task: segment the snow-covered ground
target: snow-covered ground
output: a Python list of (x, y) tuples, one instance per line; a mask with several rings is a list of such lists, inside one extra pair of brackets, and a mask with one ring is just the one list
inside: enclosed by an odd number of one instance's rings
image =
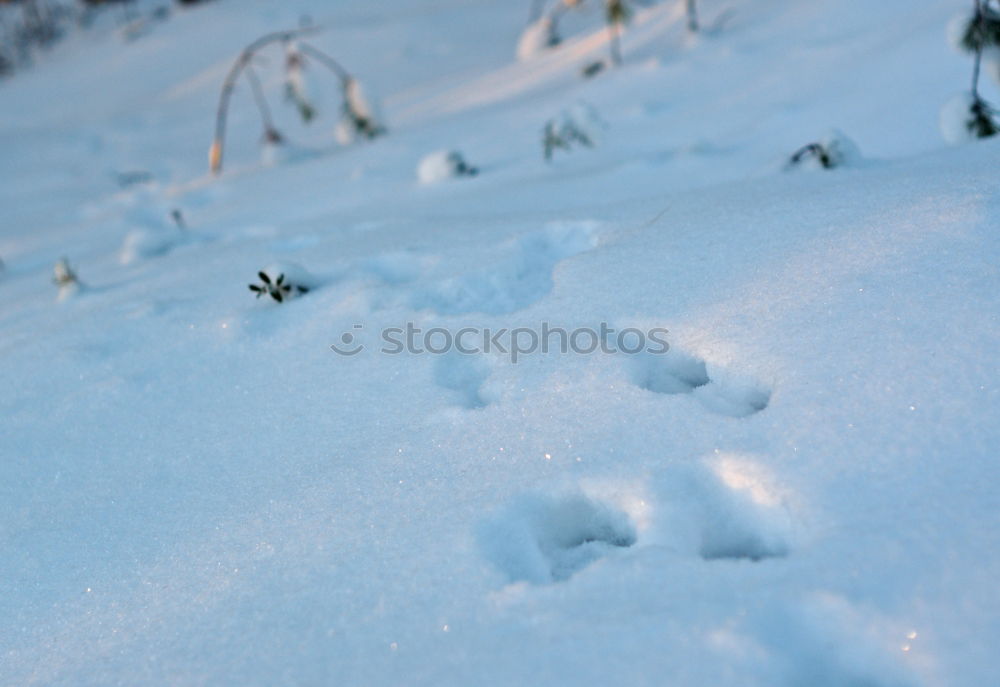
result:
[[(623, 37), (624, 65), (583, 80), (580, 69), (607, 55), (599, 9), (566, 17), (562, 46), (526, 61), (515, 57), (528, 0), (387, 0), (368, 2), (220, 0), (155, 23), (138, 39), (122, 41), (110, 17), (72, 35), (0, 87), (0, 373), (0, 685), (643, 685), (825, 687), (986, 686), (1000, 682), (996, 648), (1000, 627), (1000, 213), (998, 140), (948, 147), (938, 129), (939, 110), (968, 84), (972, 61), (947, 45), (946, 26), (969, 3), (952, 0), (702, 0), (703, 35), (688, 36), (680, 0), (640, 8)], [(304, 13), (326, 29), (311, 38), (381, 98), (389, 135), (343, 148), (333, 142), (339, 90), (319, 68), (306, 69), (319, 115), (307, 128), (283, 99), (280, 50), (257, 65), (277, 119), (295, 149), (263, 164), (259, 124), (245, 82), (235, 92), (223, 175), (206, 173), (218, 89), (236, 53), (258, 34), (298, 26)], [(409, 324), (422, 328), (666, 328), (669, 353), (558, 353), (380, 354), (379, 331)], [(862, 157), (837, 170), (785, 169), (787, 156), (836, 127), (855, 141)], [(595, 143), (542, 159), (542, 127), (580, 111), (591, 113)], [(459, 151), (479, 175), (420, 183), (417, 164), (433, 151)], [(279, 304), (246, 288), (282, 265), (311, 290)], [(52, 285), (52, 266), (64, 255), (83, 285), (72, 293)], [(119, 176), (139, 172), (152, 180), (121, 187)], [(332, 351), (346, 342), (366, 348), (351, 357)], [(984, 75), (984, 97), (1000, 104), (998, 90)]]

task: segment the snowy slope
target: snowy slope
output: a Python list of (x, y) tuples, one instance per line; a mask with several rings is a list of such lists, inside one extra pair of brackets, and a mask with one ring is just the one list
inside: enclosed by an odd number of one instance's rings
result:
[[(597, 11), (571, 18), (572, 36), (554, 52), (518, 63), (514, 55), (529, 3), (403, 0), (349, 3), (220, 0), (173, 16), (134, 42), (121, 42), (108, 22), (70, 37), (31, 69), (0, 85), (0, 366), (7, 391), (0, 400), (0, 685), (514, 685), (953, 686), (996, 684), (995, 638), (1000, 629), (1000, 498), (995, 487), (1000, 439), (1000, 209), (997, 141), (948, 148), (937, 129), (939, 108), (967, 84), (971, 61), (948, 48), (944, 27), (966, 2), (709, 0), (699, 3), (706, 25), (731, 12), (714, 34), (686, 36), (681, 2), (656, 3), (638, 12), (623, 39), (625, 66), (583, 81), (579, 69), (607, 52)], [(336, 90), (317, 78), (320, 120), (308, 129), (295, 121), (274, 62), (260, 66), (282, 128), (297, 144), (300, 160), (261, 165), (257, 122), (245, 86), (235, 95), (224, 175), (208, 177), (206, 157), (219, 85), (238, 49), (261, 33), (298, 25), (303, 12), (327, 29), (315, 38), (382, 98), (390, 135), (345, 149), (332, 144)], [(412, 323), (423, 328), (665, 327), (670, 354), (570, 354), (386, 355), (378, 352), (380, 330)], [(541, 160), (542, 125), (583, 101), (605, 122), (599, 145)], [(845, 169), (783, 171), (786, 156), (834, 126), (856, 141), (865, 159)], [(317, 282), (309, 293), (279, 306), (246, 290), (258, 270), (278, 261), (301, 263)], [(429, 185), (417, 181), (417, 163), (434, 150), (459, 150), (480, 175)], [(67, 255), (86, 288), (59, 301), (50, 272)], [(347, 332), (368, 348), (348, 358), (330, 350)], [(155, 181), (119, 189), (117, 173), (148, 170)]]

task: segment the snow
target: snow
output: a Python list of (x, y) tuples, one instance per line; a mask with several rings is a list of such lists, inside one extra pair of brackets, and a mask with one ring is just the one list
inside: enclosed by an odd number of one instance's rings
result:
[[(952, 686), (995, 684), (1000, 610), (1000, 495), (995, 486), (1000, 429), (998, 140), (949, 147), (936, 130), (942, 104), (970, 82), (971, 59), (950, 49), (944, 34), (955, 2), (700, 1), (705, 26), (732, 10), (718, 32), (689, 37), (679, 1), (639, 7), (622, 36), (623, 65), (583, 80), (580, 67), (607, 57), (607, 33), (596, 10), (560, 24), (564, 42), (524, 63), (512, 57), (529, 7), (504, 0), (346, 3), (219, 0), (174, 12), (128, 43), (109, 12), (0, 84), (0, 294), (0, 467), (0, 685), (484, 685)], [(309, 81), (318, 117), (307, 125), (284, 99), (280, 50), (258, 66), (279, 129), (299, 154), (261, 165), (260, 122), (246, 82), (234, 92), (223, 175), (210, 176), (205, 163), (221, 82), (239, 50), (261, 33), (298, 26), (304, 13), (326, 29), (308, 38), (383, 98), (387, 136), (341, 148), (331, 139), (342, 97), (335, 79)], [(382, 331), (412, 324), (422, 329), (667, 329), (668, 353), (503, 352), (380, 353)], [(865, 162), (801, 175), (782, 171), (790, 154), (832, 127), (850, 134)], [(544, 123), (583, 102), (600, 117), (601, 145), (541, 156)], [(413, 172), (432, 150), (459, 150), (480, 169), (476, 180), (426, 185)], [(248, 291), (260, 269), (290, 273), (307, 268), (311, 290), (281, 304)], [(52, 269), (63, 256), (86, 287), (60, 301)], [(996, 84), (982, 79), (982, 97), (1000, 104)]]
[(953, 144), (958, 144), (974, 140), (976, 139), (969, 127), (972, 116), (971, 111), (974, 101), (973, 95), (969, 92), (962, 92), (951, 97), (942, 108), (940, 119), (941, 134), (946, 141)]
[(540, 17), (525, 28), (518, 41), (516, 51), (516, 58), (521, 61), (528, 61), (548, 50), (558, 43), (558, 38), (555, 32), (553, 19), (548, 14)]
[(476, 173), (473, 168), (468, 165), (461, 154), (455, 151), (439, 150), (422, 157), (417, 167), (417, 179), (424, 184), (434, 184), (465, 175), (472, 175)]

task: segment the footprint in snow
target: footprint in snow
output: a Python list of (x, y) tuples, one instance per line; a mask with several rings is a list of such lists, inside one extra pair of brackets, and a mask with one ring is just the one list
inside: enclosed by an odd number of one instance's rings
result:
[(726, 454), (692, 464), (675, 465), (659, 476), (655, 482), (658, 520), (651, 537), (677, 550), (699, 556), (706, 561), (729, 560), (759, 561), (786, 556), (790, 550), (792, 522), (783, 497), (763, 468), (749, 458)]
[(636, 530), (629, 516), (608, 504), (591, 498), (581, 493), (556, 496), (536, 494), (523, 495), (481, 525), (478, 532), (480, 544), (487, 558), (512, 582), (525, 581), (537, 584), (546, 584), (563, 581), (600, 559), (636, 543)]
[(640, 387), (651, 392), (670, 395), (691, 394), (708, 410), (717, 414), (737, 418), (748, 417), (765, 409), (770, 402), (771, 390), (751, 380), (721, 369), (713, 369), (711, 377), (705, 361), (685, 353), (673, 349), (664, 354), (646, 354), (634, 358), (633, 381)]
[(482, 355), (466, 355), (458, 353), (452, 353), (438, 357), (434, 364), (434, 382), (442, 388), (448, 390), (460, 406), (467, 409), (478, 409), (487, 406), (489, 402), (484, 396), (482, 389), (490, 373), (489, 362)]
[[(763, 468), (750, 459), (736, 455), (718, 455), (709, 460), (675, 465), (652, 480), (649, 492), (635, 501), (651, 506), (644, 511), (644, 544), (662, 547), (712, 564), (721, 561), (754, 563), (787, 556), (791, 548), (792, 521), (781, 491)], [(600, 559), (615, 556), (638, 542), (638, 532), (632, 517), (615, 506), (579, 492), (550, 495), (541, 493), (523, 494), (482, 522), (476, 533), (483, 554), (511, 583), (524, 581), (539, 585), (565, 581)]]
[(430, 309), (440, 314), (451, 315), (479, 312), (490, 314), (505, 314), (523, 309), (543, 298), (553, 288), (553, 271), (560, 261), (596, 247), (596, 223), (584, 222), (550, 224), (546, 229), (520, 237), (497, 264), (487, 270), (440, 281), (414, 294), (410, 305), (418, 309)]

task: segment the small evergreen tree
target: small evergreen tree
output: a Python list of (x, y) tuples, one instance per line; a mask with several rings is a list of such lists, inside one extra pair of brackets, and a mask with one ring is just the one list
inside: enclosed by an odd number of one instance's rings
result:
[(961, 37), (960, 46), (974, 55), (974, 59), (970, 101), (964, 125), (971, 136), (975, 138), (986, 138), (1000, 133), (1000, 126), (995, 119), (996, 111), (979, 95), (978, 84), (984, 50), (1000, 48), (1000, 10), (990, 5), (991, 0), (974, 0), (974, 10), (966, 25)]

